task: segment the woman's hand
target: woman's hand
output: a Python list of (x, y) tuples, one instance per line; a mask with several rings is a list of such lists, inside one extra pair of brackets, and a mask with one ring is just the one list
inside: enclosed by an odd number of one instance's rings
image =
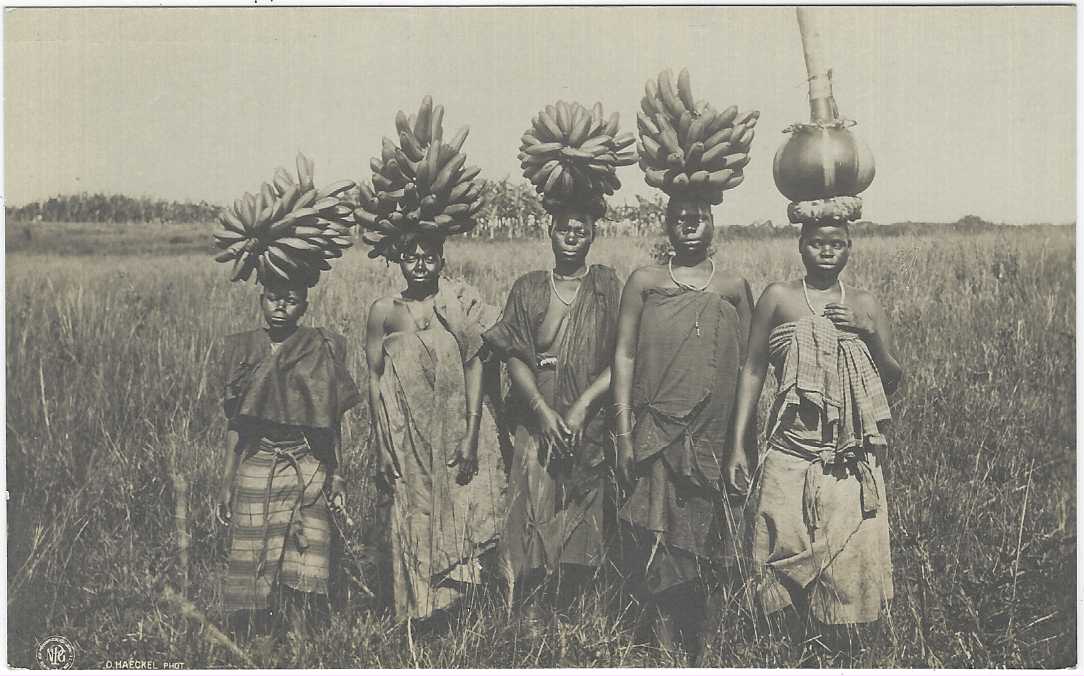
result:
[(231, 525), (232, 519), (232, 502), (233, 490), (232, 481), (224, 481), (219, 493), (218, 502), (216, 506), (216, 520), (223, 526), (227, 527)]
[[(536, 417), (536, 422), (546, 444), (546, 449), (563, 449), (567, 447), (567, 441), (571, 436), (571, 432), (564, 418), (549, 406), (540, 396), (532, 404)], [(548, 464), (548, 457), (543, 460), (543, 464)]]
[(334, 472), (328, 478), (328, 482), (326, 486), (326, 496), (330, 510), (340, 514), (344, 512), (345, 504), (345, 494), (346, 484), (345, 480), (338, 472)]
[(588, 406), (582, 399), (578, 399), (568, 410), (563, 418), (569, 433), (567, 439), (568, 450), (570, 451), (578, 447), (582, 439), (588, 413)]
[(868, 312), (856, 311), (849, 306), (838, 303), (828, 303), (825, 307), (824, 316), (834, 323), (837, 328), (855, 333), (864, 338), (876, 333), (876, 325), (874, 319)]
[(725, 470), (726, 488), (731, 492), (738, 495), (747, 495), (750, 488), (750, 473), (745, 451), (742, 449), (731, 449), (724, 470)]
[(401, 476), (395, 460), (391, 453), (383, 443), (378, 443), (378, 465), (376, 475), (377, 484), (379, 489), (386, 493), (392, 492), (395, 483)]
[(478, 438), (477, 433), (468, 431), (457, 445), (452, 459), (446, 466), (451, 467), (459, 467), (457, 482), (461, 485), (466, 485), (475, 477), (478, 471), (478, 459), (477, 455), (478, 445)]

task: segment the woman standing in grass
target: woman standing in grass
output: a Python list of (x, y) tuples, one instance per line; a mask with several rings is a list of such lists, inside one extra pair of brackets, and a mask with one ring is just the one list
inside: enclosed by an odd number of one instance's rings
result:
[(894, 391), (903, 373), (894, 356), (891, 329), (883, 310), (871, 293), (844, 285), (839, 278), (849, 259), (851, 240), (845, 223), (803, 226), (798, 246), (807, 274), (801, 279), (769, 285), (757, 303), (751, 326), (749, 356), (741, 375), (735, 425), (731, 434), (727, 478), (736, 491), (747, 489), (748, 468), (757, 454), (747, 441), (769, 362), (773, 365), (778, 383), (769, 421), (767, 448), (755, 472), (750, 500), (749, 545), (756, 572), (757, 598), (767, 615), (794, 605), (802, 614), (828, 626), (874, 622), (893, 593), (885, 488), (882, 470), (886, 441), (883, 432), (890, 415), (885, 393)]
[(439, 277), (444, 266), (443, 241), (438, 238), (417, 240), (397, 258), (407, 287), (398, 294), (378, 299), (370, 308), (366, 335), (371, 413), (375, 422), (379, 484), (390, 497), (390, 546), (395, 614), (402, 619), (425, 619), (453, 605), (471, 586), (481, 582), (480, 556), (495, 546), (503, 511), (503, 474), (495, 424), (483, 402), (482, 332), (496, 319), (496, 309), (483, 303), (471, 286)]
[[(305, 629), (309, 612), (327, 613), (331, 534), (330, 509), (341, 510), (344, 502), (340, 426), (343, 414), (361, 401), (358, 388), (345, 367), (345, 338), (326, 329), (298, 325), (308, 308), (308, 289), (316, 284), (326, 256), (339, 255), (339, 245), (323, 238), (314, 239), (304, 252), (286, 253), (281, 238), (300, 235), (289, 224), (291, 208), (305, 209), (312, 222), (330, 230), (333, 224), (294, 203), (300, 193), (317, 194), (311, 183), (311, 165), (299, 159), (300, 185), (291, 183), (273, 191), (266, 185), (265, 205), (223, 214), (223, 224), (236, 229), (215, 234), (242, 243), (236, 249), (236, 280), (245, 279), (255, 270), (261, 287), (260, 305), (266, 327), (226, 337), (223, 350), (224, 408), (228, 424), (217, 513), (219, 522), (231, 528), (229, 567), (223, 597), (235, 632), (246, 634), (284, 629), (278, 617), (286, 612), (295, 631)], [(261, 222), (253, 216), (261, 211), (282, 217)], [(270, 250), (289, 262), (268, 264)], [(337, 202), (333, 195), (324, 195), (322, 205)]]
[[(484, 303), (475, 289), (464, 282), (441, 278), (445, 267), (444, 248), (447, 235), (474, 227), (469, 205), (454, 209), (456, 196), (467, 200), (474, 190), (471, 179), (478, 171), (462, 168), (465, 157), (458, 151), (467, 133), (463, 130), (452, 144), (443, 143), (440, 123), (444, 110), (426, 98), (413, 126), (401, 112), (397, 119), (402, 149), (385, 139), (383, 160), (374, 160), (373, 188), (362, 184), (362, 204), (354, 215), (367, 228), (366, 239), (375, 246), (370, 255), (398, 265), (407, 288), (372, 303), (366, 333), (370, 412), (376, 431), (378, 483), (390, 497), (389, 526), (393, 604), (398, 619), (422, 621), (448, 609), (481, 580), (481, 556), (495, 546), (503, 511), (503, 474), (495, 423), (483, 403), (482, 333), (496, 320), (497, 309)], [(415, 164), (406, 153), (426, 153), (433, 165)]]
[(748, 283), (741, 276), (718, 269), (709, 252), (714, 234), (712, 214), (707, 202), (677, 195), (669, 200), (665, 222), (673, 251), (668, 264), (644, 266), (631, 274), (622, 294), (613, 367), (615, 426), (618, 474), (631, 492), (618, 517), (631, 527), (633, 560), (650, 608), (654, 608), (657, 639), (667, 649), (680, 637), (694, 662), (701, 652), (708, 591), (728, 561), (733, 561), (735, 545), (722, 481), (723, 453), (729, 433), (738, 374), (743, 361), (752, 300)]
[(561, 607), (567, 608), (574, 595), (602, 564), (604, 556), (604, 513), (608, 439), (605, 405), (609, 403), (610, 370), (621, 284), (612, 268), (585, 262), (596, 233), (596, 220), (606, 215), (605, 197), (621, 184), (616, 180), (616, 167), (636, 161), (632, 151), (622, 151), (634, 142), (633, 134), (618, 134), (618, 115), (605, 118), (600, 102), (591, 109), (562, 101), (539, 112), (523, 136), (520, 157), (525, 177), (534, 183), (551, 218), (549, 232), (554, 260), (552, 269), (529, 272), (515, 281), (500, 321), (484, 335), (487, 342), (506, 363), (512, 384), (503, 426), (514, 436), (509, 485), (509, 511), (499, 548), (514, 597), (516, 579), (524, 582), (525, 617), (535, 625), (539, 592), (544, 581), (555, 582)]
[(609, 398), (610, 368), (621, 284), (612, 268), (585, 263), (595, 232), (595, 218), (605, 208), (600, 199), (591, 207), (554, 213), (549, 235), (555, 260), (553, 269), (528, 273), (515, 281), (500, 321), (484, 335), (487, 342), (507, 363), (513, 387), (502, 423), (513, 431), (514, 444), (509, 493), (509, 517), (501, 538), (501, 557), (509, 575), (527, 582), (525, 617), (536, 619), (535, 586), (545, 574), (553, 575), (564, 605), (602, 563), (605, 554), (603, 529), (608, 428), (604, 410)]

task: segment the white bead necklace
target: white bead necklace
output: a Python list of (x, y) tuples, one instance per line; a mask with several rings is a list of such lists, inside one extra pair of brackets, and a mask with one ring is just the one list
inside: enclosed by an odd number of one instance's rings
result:
[(406, 298), (402, 298), (403, 303), (415, 326), (415, 330), (428, 330), (431, 325), (431, 320), (427, 317), (419, 320), (413, 309), (413, 302), (424, 302), (433, 296), (430, 297), (413, 301)]
[[(814, 315), (818, 314), (811, 302), (809, 297), (807, 284), (806, 283), (805, 277), (802, 278), (803, 291), (804, 297), (808, 307)], [(845, 304), (846, 296), (845, 288), (841, 280), (836, 280), (840, 288), (841, 297), (840, 304)], [(819, 314), (823, 314), (823, 311)]]
[[(571, 299), (566, 300), (561, 294), (556, 285), (555, 278), (555, 274), (551, 269), (549, 276), (552, 291), (559, 301), (560, 301), (566, 306), (571, 306), (571, 305), (578, 295), (579, 290), (582, 286), (582, 284), (578, 285), (575, 293)], [(566, 277), (562, 276), (562, 280), (581, 280), (586, 276), (586, 272), (582, 276), (572, 277)]]
[(713, 259), (709, 258), (708, 261), (711, 267), (711, 271), (707, 280), (702, 287), (697, 287), (678, 281), (675, 276), (672, 265), (672, 256), (668, 261), (668, 267), (670, 278), (678, 287), (694, 291), (705, 291), (710, 285), (716, 272), (716, 267)]

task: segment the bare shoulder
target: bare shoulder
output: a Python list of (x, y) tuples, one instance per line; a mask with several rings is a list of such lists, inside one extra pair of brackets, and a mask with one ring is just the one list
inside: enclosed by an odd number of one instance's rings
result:
[(370, 307), (369, 318), (370, 323), (378, 320), (382, 322), (394, 308), (394, 296), (384, 296), (375, 300)]
[(629, 277), (626, 283), (626, 288), (641, 289), (651, 288), (662, 284), (666, 275), (666, 267), (658, 264), (649, 264), (636, 269), (632, 273)]
[(789, 281), (770, 282), (761, 294), (758, 304), (764, 302), (777, 303), (792, 297), (800, 293), (800, 282)]

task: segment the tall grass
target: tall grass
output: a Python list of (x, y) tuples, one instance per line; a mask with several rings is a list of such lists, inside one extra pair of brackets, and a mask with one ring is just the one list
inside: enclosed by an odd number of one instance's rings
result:
[[(508, 622), (498, 597), (484, 594), (443, 637), (407, 635), (346, 585), (333, 623), (309, 641), (290, 643), (278, 650), (232, 649), (214, 631), (222, 625), (217, 584), (225, 569), (226, 543), (212, 516), (223, 434), (216, 342), (226, 334), (259, 326), (255, 288), (228, 284), (225, 269), (203, 256), (59, 256), (28, 253), (9, 255), (7, 262), (7, 445), (9, 537), (9, 654), (12, 665), (31, 666), (37, 640), (61, 633), (79, 645), (78, 666), (91, 668), (124, 658), (183, 662), (188, 666), (396, 667), (667, 666), (679, 658), (653, 649), (636, 630), (636, 609), (609, 574), (579, 600), (575, 617), (534, 638)], [(867, 238), (857, 241), (845, 280), (877, 294), (890, 315), (907, 381), (894, 400), (888, 482), (896, 592), (889, 619), (870, 630), (854, 664), (869, 667), (1056, 667), (1075, 663), (1074, 235), (1068, 230), (1022, 235)], [(350, 367), (364, 387), (364, 320), (371, 300), (399, 288), (398, 272), (352, 251), (314, 292), (308, 322), (340, 330), (352, 344)], [(710, 643), (710, 663), (722, 666), (789, 666), (833, 663), (754, 620), (738, 595), (727, 592)], [(545, 242), (450, 243), (450, 273), (468, 278), (492, 303), (500, 303), (515, 276), (549, 262)], [(749, 279), (757, 295), (769, 282), (801, 273), (795, 245), (789, 241), (722, 241), (716, 259)], [(359, 519), (350, 539), (371, 554), (375, 547), (374, 495), (363, 454), (368, 421), (362, 405), (345, 421), (351, 510)], [(599, 241), (591, 257), (626, 274), (649, 259), (652, 242), (612, 239)], [(181, 572), (173, 523), (174, 475), (188, 479), (190, 570)], [(183, 585), (187, 572), (189, 606), (170, 594)], [(370, 587), (382, 584), (374, 568), (367, 567)]]

